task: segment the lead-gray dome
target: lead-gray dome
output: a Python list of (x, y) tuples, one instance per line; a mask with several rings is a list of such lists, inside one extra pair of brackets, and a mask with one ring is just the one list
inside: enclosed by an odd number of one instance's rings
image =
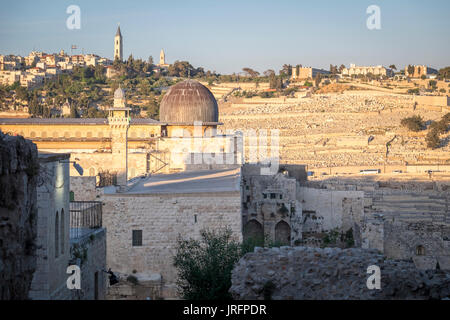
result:
[(125, 97), (125, 93), (123, 89), (119, 86), (120, 87), (116, 89), (114, 93), (114, 99), (124, 99)]
[(218, 107), (217, 102), (210, 90), (197, 81), (191, 80), (185, 80), (171, 87), (162, 99), (160, 107), (160, 121), (175, 124), (194, 124), (195, 121), (200, 121), (204, 123), (218, 123)]

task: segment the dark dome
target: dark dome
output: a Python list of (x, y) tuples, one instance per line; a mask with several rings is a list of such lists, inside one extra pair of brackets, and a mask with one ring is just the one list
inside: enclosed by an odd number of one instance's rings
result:
[(217, 102), (210, 90), (198, 82), (193, 80), (187, 80), (176, 84), (170, 88), (161, 101), (160, 110), (160, 121), (169, 123), (170, 124), (194, 124), (195, 121), (200, 121), (204, 123), (218, 123), (218, 107)]

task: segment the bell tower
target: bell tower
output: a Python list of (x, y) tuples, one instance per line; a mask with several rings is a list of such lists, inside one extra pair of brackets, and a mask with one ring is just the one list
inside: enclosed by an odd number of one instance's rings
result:
[(165, 54), (163, 48), (160, 53), (160, 60), (159, 64), (162, 66), (166, 65), (165, 64)]
[(123, 39), (121, 34), (120, 25), (121, 24), (119, 24), (114, 40), (114, 60), (117, 59), (120, 61), (124, 60), (123, 59)]
[(126, 107), (125, 91), (120, 87), (114, 92), (114, 107), (109, 109), (108, 123), (110, 127), (111, 137), (112, 165), (112, 170), (116, 172), (117, 176), (117, 184), (119, 188), (127, 186), (127, 175), (128, 169), (127, 165), (128, 161), (128, 151), (127, 140), (128, 130), (130, 123), (130, 112), (131, 108)]

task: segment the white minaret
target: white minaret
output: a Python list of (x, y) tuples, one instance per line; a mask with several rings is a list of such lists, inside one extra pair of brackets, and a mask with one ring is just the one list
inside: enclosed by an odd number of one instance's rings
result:
[(112, 167), (111, 169), (117, 174), (117, 185), (124, 188), (127, 184), (127, 173), (128, 169), (127, 162), (128, 145), (127, 136), (130, 123), (130, 112), (131, 108), (126, 107), (126, 102), (125, 93), (123, 89), (119, 87), (114, 94), (114, 107), (109, 109), (109, 114), (108, 121), (111, 131), (111, 137)]
[(121, 34), (120, 25), (121, 24), (119, 24), (114, 40), (114, 60), (116, 59), (120, 59), (118, 60), (121, 61), (123, 60), (123, 39)]

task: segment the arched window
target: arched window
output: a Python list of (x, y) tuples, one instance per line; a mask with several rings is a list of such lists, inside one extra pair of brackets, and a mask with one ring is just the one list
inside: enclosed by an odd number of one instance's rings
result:
[(60, 227), (60, 231), (61, 249), (61, 254), (64, 254), (64, 250), (65, 242), (64, 244), (65, 236), (65, 222), (64, 209), (61, 209), (61, 216)]
[(416, 255), (421, 256), (425, 255), (425, 248), (421, 245), (420, 245), (416, 247)]
[(33, 130), (30, 134), (30, 137), (33, 138), (37, 135), (35, 133)]
[(55, 223), (54, 235), (55, 253), (55, 258), (57, 258), (59, 254), (59, 218), (58, 211), (56, 212)]

